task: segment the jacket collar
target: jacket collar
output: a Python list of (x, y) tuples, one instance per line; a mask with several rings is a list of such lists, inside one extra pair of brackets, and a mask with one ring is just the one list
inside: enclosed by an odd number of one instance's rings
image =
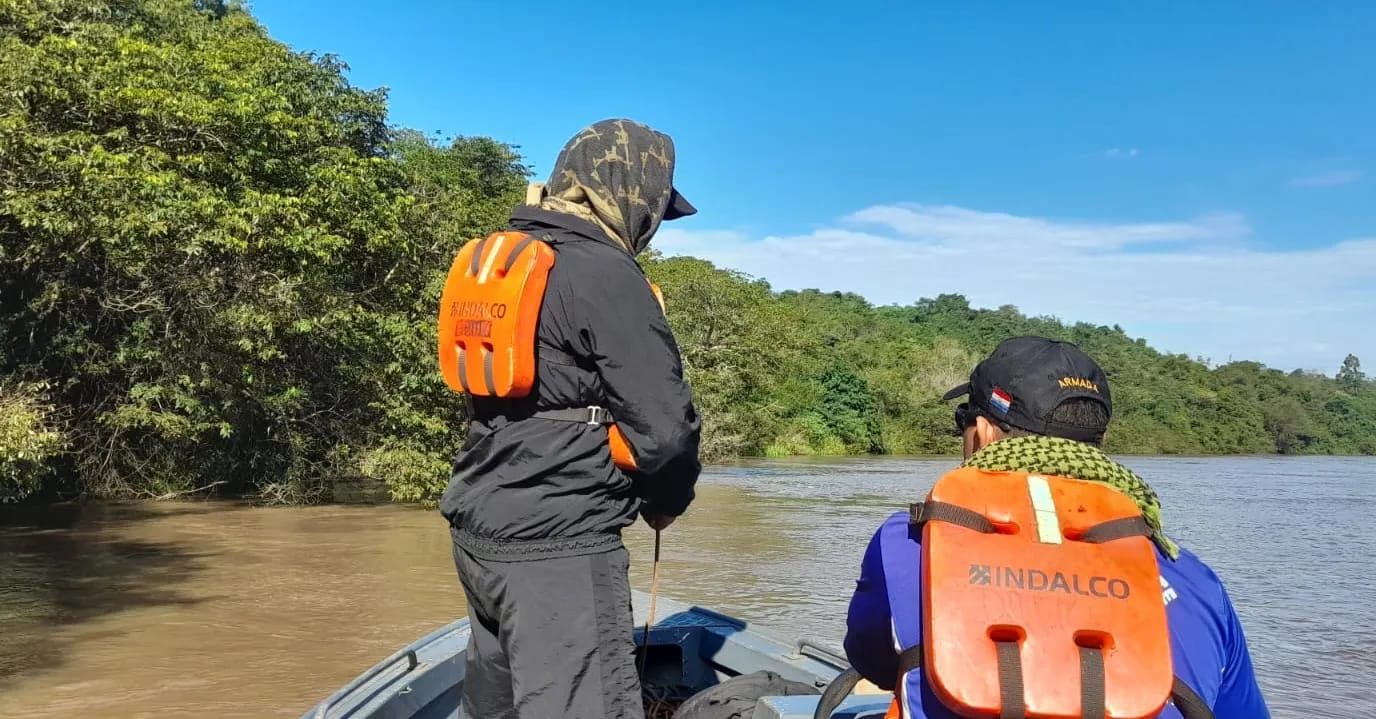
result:
[(600, 242), (620, 250), (625, 251), (621, 244), (608, 237), (604, 231), (595, 224), (569, 214), (555, 212), (527, 205), (521, 205), (514, 209), (510, 218), (513, 229), (528, 230), (555, 229), (562, 230), (584, 239)]

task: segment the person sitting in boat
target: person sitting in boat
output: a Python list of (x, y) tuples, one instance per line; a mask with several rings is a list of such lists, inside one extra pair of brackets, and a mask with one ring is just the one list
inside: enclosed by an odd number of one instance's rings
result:
[(451, 528), (454, 558), (472, 620), (463, 698), (464, 716), (488, 719), (643, 718), (641, 690), (636, 670), (628, 558), (620, 533), (640, 516), (658, 532), (689, 507), (698, 475), (700, 424), (678, 349), (657, 294), (635, 261), (664, 221), (697, 212), (673, 187), (674, 147), (671, 137), (628, 119), (597, 122), (579, 132), (562, 148), (547, 184), (532, 184), (524, 204), (513, 211), (508, 229), (465, 245), (451, 269), (440, 308), (440, 362), (448, 384), (471, 398), (472, 424), (439, 507)]
[(954, 412), (965, 459), (961, 468), (939, 479), (927, 501), (888, 518), (869, 543), (849, 608), (845, 652), (858, 674), (896, 695), (890, 717), (1002, 716), (1126, 716), (1262, 718), (1270, 716), (1256, 679), (1243, 629), (1222, 582), (1210, 568), (1163, 533), (1158, 496), (1140, 477), (1099, 450), (1112, 415), (1108, 380), (1102, 369), (1075, 345), (1035, 336), (1006, 340), (944, 399), (969, 396)]

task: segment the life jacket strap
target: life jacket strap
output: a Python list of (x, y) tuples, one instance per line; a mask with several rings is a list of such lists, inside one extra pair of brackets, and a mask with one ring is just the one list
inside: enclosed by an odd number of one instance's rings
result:
[[(998, 679), (1001, 693), (999, 719), (1024, 719), (1026, 714), (1024, 702), (1024, 685), (1020, 649), (1016, 641), (997, 641), (998, 663)], [(902, 693), (904, 677), (910, 672), (922, 668), (924, 654), (922, 645), (918, 644), (903, 650), (898, 657), (898, 671), (895, 683), (895, 693)], [(1102, 707), (1104, 691), (1102, 657), (1096, 649), (1094, 653), (1099, 657), (1098, 703)], [(1103, 719), (1102, 714), (1085, 714), (1085, 718)]]
[(614, 419), (610, 410), (599, 406), (591, 406), (587, 407), (537, 411), (527, 416), (531, 418), (571, 422), (599, 426), (606, 426), (614, 424)]
[(1207, 702), (1180, 678), (1176, 676), (1172, 689), (1171, 696), (1175, 706), (1185, 719), (1214, 719), (1214, 714)]
[(923, 661), (923, 648), (921, 644), (917, 644), (900, 652), (898, 658), (898, 673), (896, 685), (901, 682), (905, 675), (909, 672), (922, 667)]
[[(944, 521), (982, 533), (993, 533), (997, 530), (986, 517), (968, 508), (931, 500), (910, 505), (910, 526), (919, 531), (928, 521)], [(1088, 543), (1104, 543), (1124, 538), (1140, 536), (1151, 537), (1153, 532), (1142, 515), (1136, 515), (1106, 521), (1090, 527), (1077, 540)]]
[(910, 527), (919, 531), (928, 521), (942, 521), (964, 527), (980, 533), (989, 534), (996, 531), (992, 523), (983, 515), (967, 508), (944, 502), (930, 500), (910, 505)]
[(1151, 537), (1153, 532), (1142, 515), (1127, 517), (1122, 517), (1100, 523), (1089, 528), (1078, 539), (1083, 542), (1094, 543), (1102, 543), (1130, 537), (1140, 536)]
[[(497, 393), (496, 386), (494, 361), (492, 352), (482, 352), (484, 384), (487, 396), (492, 396)], [(457, 371), (461, 386), (465, 394), (472, 395), (473, 391), (467, 379), (468, 353), (464, 347), (458, 347), (457, 352)]]
[[(1025, 715), (1023, 681), (1019, 648), (1016, 642), (1003, 641), (998, 643), (999, 680), (1001, 696), (1000, 719), (1022, 719)], [(1082, 718), (1087, 719), (1103, 719), (1106, 715), (1106, 685), (1102, 650), (1094, 647), (1080, 647)], [(1214, 719), (1214, 714), (1206, 702), (1184, 681), (1176, 676), (1171, 693), (1172, 700), (1185, 719)], [(895, 682), (895, 695), (902, 696), (904, 679), (909, 672), (922, 668), (924, 659), (923, 645), (918, 644), (901, 651), (898, 656), (898, 667)]]
[[(507, 255), (504, 261), (502, 270), (503, 274), (510, 272), (522, 252), (532, 243), (538, 240), (544, 241), (548, 244), (552, 244), (549, 234), (539, 237), (523, 233), (524, 237)], [(474, 276), (478, 274), (485, 259), (485, 254), (488, 243), (493, 237), (489, 235), (480, 239), (476, 249), (473, 254), (470, 261), (469, 273)]]
[(998, 678), (1000, 689), (1000, 719), (1024, 719), (1026, 714), (1024, 701), (1025, 697), (1020, 647), (1016, 641), (996, 641), (998, 664)]
[(1080, 647), (1081, 711), (1083, 719), (1105, 719), (1107, 715), (1106, 702), (1106, 690), (1103, 650), (1098, 647), (1085, 647)]

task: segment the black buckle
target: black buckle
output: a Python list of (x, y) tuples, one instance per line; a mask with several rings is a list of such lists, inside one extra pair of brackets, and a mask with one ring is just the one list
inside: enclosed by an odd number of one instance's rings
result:
[(598, 406), (591, 406), (587, 408), (589, 412), (588, 424), (596, 426), (608, 425), (612, 423), (612, 415), (609, 409)]

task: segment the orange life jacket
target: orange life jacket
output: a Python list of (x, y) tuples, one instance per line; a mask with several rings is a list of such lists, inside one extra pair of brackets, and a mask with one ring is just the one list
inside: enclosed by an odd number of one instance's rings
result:
[(921, 666), (926, 681), (945, 706), (965, 717), (1024, 717), (1040, 719), (1155, 718), (1172, 695), (1174, 679), (1169, 635), (1156, 558), (1141, 511), (1129, 497), (1104, 484), (1052, 476), (962, 468), (939, 478), (926, 501), (913, 506), (913, 524), (922, 531), (923, 579), (923, 645), (919, 653), (905, 652), (903, 672)]
[[(473, 397), (520, 398), (530, 394), (536, 379), (536, 336), (539, 314), (556, 254), (550, 244), (534, 236), (519, 231), (501, 231), (464, 245), (455, 257), (448, 274), (439, 307), (438, 326), (438, 361), (443, 376), (450, 389)], [(607, 427), (609, 448), (615, 465), (625, 470), (637, 469), (634, 451), (608, 410), (596, 406), (535, 412), (534, 418), (583, 422)], [(663, 299), (658, 287), (649, 285), (662, 309)]]

